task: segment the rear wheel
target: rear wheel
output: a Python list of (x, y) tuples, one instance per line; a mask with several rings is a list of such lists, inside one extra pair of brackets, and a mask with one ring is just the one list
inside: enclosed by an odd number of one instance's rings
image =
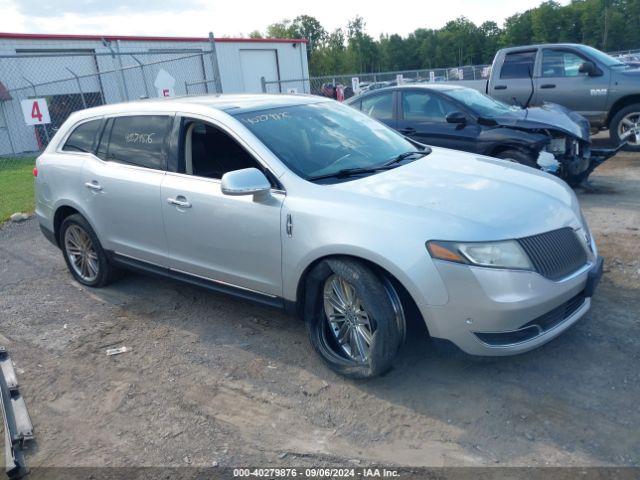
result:
[(510, 150), (505, 150), (497, 154), (496, 157), (502, 159), (517, 163), (534, 168), (539, 169), (538, 165), (535, 158), (528, 154), (522, 151), (513, 149), (508, 149)]
[(95, 233), (87, 221), (80, 214), (73, 214), (64, 220), (60, 228), (60, 243), (68, 269), (77, 281), (84, 285), (92, 287), (103, 287), (115, 279), (117, 271), (110, 263)]
[(613, 117), (609, 126), (610, 139), (616, 146), (623, 142), (628, 142), (624, 150), (640, 152), (640, 103), (638, 104), (633, 104), (622, 109)]
[(365, 265), (355, 260), (338, 258), (321, 261), (309, 275), (306, 286), (305, 318), (311, 343), (314, 348), (331, 369), (343, 375), (353, 378), (372, 378), (389, 370), (404, 338), (405, 320), (401, 305), (391, 283), (386, 282)]

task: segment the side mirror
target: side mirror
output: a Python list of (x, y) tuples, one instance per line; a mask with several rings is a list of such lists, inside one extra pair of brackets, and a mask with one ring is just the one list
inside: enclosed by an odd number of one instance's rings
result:
[(451, 111), (453, 112), (448, 113), (445, 118), (447, 123), (458, 124), (464, 124), (468, 121), (466, 116), (463, 112), (457, 111)]
[(579, 73), (585, 73), (589, 76), (598, 76), (600, 72), (599, 71), (593, 62), (589, 61), (586, 61), (581, 64), (580, 63), (579, 70), (578, 68)]
[(221, 182), (221, 190), (223, 194), (232, 196), (253, 195), (269, 192), (271, 186), (267, 178), (261, 171), (256, 168), (246, 168), (225, 173), (222, 177)]

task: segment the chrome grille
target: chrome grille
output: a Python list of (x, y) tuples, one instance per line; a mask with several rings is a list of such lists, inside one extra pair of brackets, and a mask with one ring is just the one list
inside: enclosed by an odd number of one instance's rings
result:
[(536, 271), (545, 277), (553, 280), (557, 280), (574, 272), (583, 266), (587, 261), (586, 251), (580, 240), (572, 228), (567, 227), (549, 232), (519, 239), (518, 242), (528, 255)]

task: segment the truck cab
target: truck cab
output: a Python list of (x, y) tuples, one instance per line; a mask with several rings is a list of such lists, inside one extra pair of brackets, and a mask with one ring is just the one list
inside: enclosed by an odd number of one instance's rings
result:
[(486, 87), (487, 94), (506, 103), (538, 105), (545, 102), (560, 104), (585, 116), (594, 130), (610, 128), (613, 143), (627, 142), (631, 149), (640, 151), (640, 71), (592, 47), (576, 44), (545, 44), (502, 49), (497, 53), (493, 63), (491, 75)]

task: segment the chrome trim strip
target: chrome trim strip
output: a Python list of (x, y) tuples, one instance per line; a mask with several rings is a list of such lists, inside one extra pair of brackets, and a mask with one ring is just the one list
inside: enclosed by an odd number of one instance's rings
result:
[(278, 296), (270, 294), (256, 290), (246, 287), (240, 286), (234, 284), (211, 278), (172, 268), (169, 268), (170, 271), (179, 273), (198, 278), (222, 285), (258, 294), (272, 298), (278, 298)]
[(208, 281), (221, 285), (258, 294), (275, 299), (280, 298), (276, 295), (270, 294), (256, 290), (215, 279), (199, 275), (189, 272), (169, 267), (164, 266), (151, 262), (137, 258), (133, 256), (114, 251), (114, 254), (133, 260), (163, 269), (167, 269), (168, 271), (182, 274)]

